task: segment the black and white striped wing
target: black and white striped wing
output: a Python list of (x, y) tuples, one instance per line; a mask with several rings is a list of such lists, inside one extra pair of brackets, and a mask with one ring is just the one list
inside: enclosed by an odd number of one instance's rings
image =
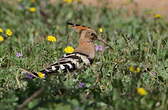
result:
[(30, 73), (29, 76), (31, 75), (34, 79), (36, 77), (45, 78), (49, 75), (55, 73), (57, 73), (61, 71), (66, 72), (72, 72), (72, 71), (80, 69), (91, 64), (92, 64), (93, 60), (94, 59), (89, 58), (88, 55), (82, 53), (76, 52), (68, 54), (65, 55), (56, 62), (51, 65), (45, 69), (41, 70), (42, 71), (35, 73), (37, 72), (32, 72), (32, 76)]
[(50, 65), (50, 67), (45, 70), (47, 71), (48, 69), (48, 73), (49, 72), (66, 71), (64, 72), (68, 71), (74, 71), (74, 70), (83, 68), (83, 66), (86, 66), (91, 64), (92, 63), (92, 59), (89, 58), (88, 55), (82, 54), (84, 53), (75, 52), (74, 53), (68, 54), (66, 54), (56, 62), (54, 64)]
[(47, 68), (35, 74), (40, 77), (41, 75), (42, 77), (45, 76), (45, 77), (48, 76), (49, 74), (56, 73), (57, 73), (61, 71), (66, 72), (72, 72), (72, 71), (80, 69), (91, 64), (92, 64), (93, 60), (94, 59), (89, 58), (88, 55), (81, 53), (77, 52), (73, 52), (75, 53), (67, 54), (65, 55), (56, 62), (51, 65)]

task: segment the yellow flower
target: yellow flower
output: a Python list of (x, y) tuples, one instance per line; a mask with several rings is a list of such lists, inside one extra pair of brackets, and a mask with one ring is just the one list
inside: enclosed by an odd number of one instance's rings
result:
[(28, 8), (28, 11), (33, 13), (36, 12), (36, 8), (34, 7), (30, 7), (32, 8)]
[(1, 27), (0, 29), (0, 33), (3, 33), (3, 29)]
[(135, 70), (136, 73), (139, 73), (141, 69), (138, 67), (136, 67)]
[(3, 36), (0, 36), (0, 42), (3, 42), (4, 40)]
[(47, 40), (51, 42), (56, 42), (57, 40), (58, 39), (54, 36), (51, 35), (47, 36)]
[(41, 72), (39, 72), (37, 73), (40, 78), (45, 78), (45, 74)]
[(64, 0), (64, 2), (68, 3), (72, 3), (74, 1), (72, 0)]
[(139, 73), (141, 71), (140, 67), (130, 66), (129, 69), (130, 73), (131, 72)]
[(65, 53), (73, 53), (74, 52), (74, 48), (70, 46), (67, 46), (64, 50)]
[(148, 92), (143, 88), (137, 88), (137, 93), (140, 95), (144, 96), (148, 94)]
[(134, 72), (134, 68), (135, 67), (131, 66), (129, 67), (129, 71)]
[(105, 30), (103, 28), (99, 28), (99, 32), (103, 33), (102, 32)]
[(6, 29), (5, 33), (7, 34), (5, 35), (12, 36), (13, 32), (12, 33), (11, 29)]
[(156, 14), (155, 13), (154, 18), (158, 19), (162, 17), (160, 14)]

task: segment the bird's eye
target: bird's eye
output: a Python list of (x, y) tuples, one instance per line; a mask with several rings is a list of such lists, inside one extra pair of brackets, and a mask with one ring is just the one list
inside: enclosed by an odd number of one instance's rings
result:
[(91, 33), (91, 36), (96, 37), (98, 36), (94, 33)]

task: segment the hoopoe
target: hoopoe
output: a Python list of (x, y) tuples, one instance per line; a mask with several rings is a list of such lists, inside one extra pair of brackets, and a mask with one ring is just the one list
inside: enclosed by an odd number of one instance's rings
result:
[(64, 56), (59, 59), (57, 59), (59, 60), (48, 67), (44, 69), (39, 72), (31, 72), (25, 71), (22, 73), (26, 73), (29, 77), (34, 78), (45, 78), (51, 74), (58, 73), (60, 71), (66, 72), (70, 72), (83, 68), (92, 64), (95, 56), (95, 47), (94, 42), (97, 38), (97, 32), (92, 29), (88, 27), (79, 25), (78, 24), (66, 23), (69, 25), (73, 28), (77, 30), (79, 32), (79, 36), (80, 36), (78, 41), (78, 45), (74, 52), (69, 54), (65, 54)]

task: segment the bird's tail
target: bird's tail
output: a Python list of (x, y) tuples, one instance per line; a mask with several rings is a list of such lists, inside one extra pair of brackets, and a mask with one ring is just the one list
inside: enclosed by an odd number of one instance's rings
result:
[(20, 69), (22, 74), (23, 74), (27, 77), (25, 78), (31, 79), (38, 78), (38, 76), (35, 72), (31, 72), (25, 69), (21, 68)]
[(25, 74), (26, 78), (31, 79), (38, 78), (43, 79), (47, 77), (51, 74), (54, 73), (58, 73), (59, 67), (60, 66), (51, 66), (38, 72), (32, 72), (25, 69), (22, 69), (21, 67), (21, 73)]
[(80, 69), (85, 66), (87, 66), (91, 64), (92, 64), (93, 60), (92, 58), (89, 58), (89, 56), (85, 54), (79, 52), (75, 52), (73, 53), (67, 54), (65, 55), (56, 62), (44, 69), (38, 72), (30, 72), (24, 69), (21, 69), (22, 73), (26, 74), (27, 77), (32, 79), (35, 78), (45, 78), (52, 74), (57, 73), (55, 74), (62, 72), (70, 72), (74, 71), (78, 69)]

